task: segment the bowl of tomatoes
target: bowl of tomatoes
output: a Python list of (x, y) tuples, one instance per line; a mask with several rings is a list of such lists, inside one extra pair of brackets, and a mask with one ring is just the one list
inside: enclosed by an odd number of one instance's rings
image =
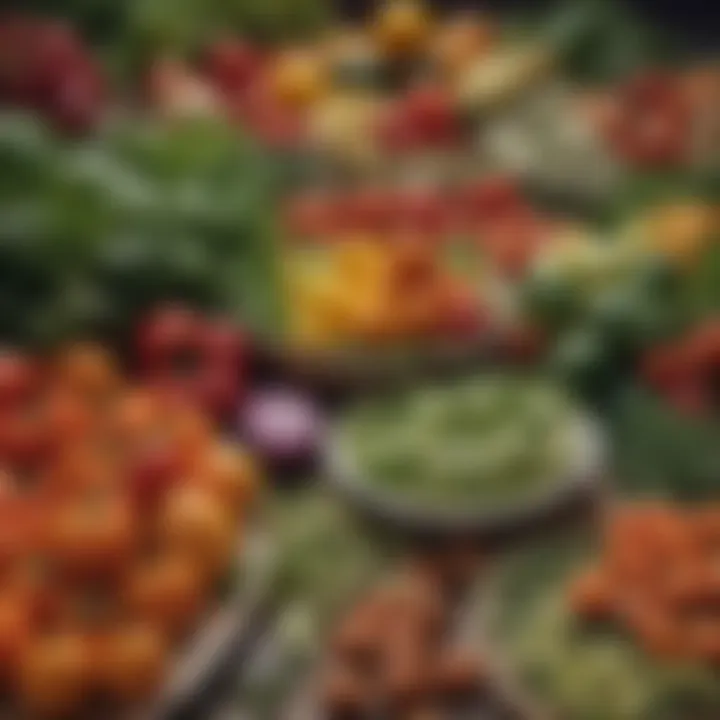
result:
[[(42, 359), (7, 350), (0, 355), (0, 565), (5, 579), (0, 594), (0, 672), (10, 705), (21, 715), (60, 717), (126, 711), (133, 717), (155, 703), (166, 709), (188, 692), (193, 693), (241, 630), (255, 602), (257, 578), (267, 563), (258, 558), (254, 508), (260, 477), (251, 454), (218, 435), (208, 415), (165, 387), (129, 381), (105, 347), (79, 343)], [(199, 665), (191, 659), (194, 647), (204, 654)], [(246, 578), (241, 587), (231, 579), (241, 570)]]

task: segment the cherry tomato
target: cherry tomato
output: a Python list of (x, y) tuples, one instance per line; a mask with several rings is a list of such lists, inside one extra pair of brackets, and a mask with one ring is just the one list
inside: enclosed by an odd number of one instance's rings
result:
[(109, 423), (111, 434), (126, 448), (136, 448), (142, 445), (142, 441), (155, 436), (166, 420), (158, 393), (145, 388), (138, 388), (120, 396), (110, 411)]
[(112, 576), (127, 565), (138, 540), (138, 531), (133, 513), (128, 503), (118, 497), (101, 493), (99, 497), (77, 498), (61, 502), (51, 511), (48, 530), (51, 555), (62, 568), (74, 577)]
[(0, 411), (0, 459), (16, 467), (24, 469), (34, 468), (43, 458), (47, 449), (47, 437), (42, 420), (34, 411), (13, 413), (6, 411)]
[(214, 445), (199, 461), (193, 476), (193, 481), (212, 492), (228, 507), (237, 512), (241, 511), (248, 507), (258, 491), (259, 473), (255, 463), (248, 453), (231, 444), (221, 443)]
[(98, 416), (91, 404), (78, 395), (67, 388), (59, 388), (53, 389), (42, 404), (42, 423), (47, 441), (48, 449), (53, 456), (66, 450), (70, 447), (88, 440), (93, 433), (98, 429)]
[(159, 519), (159, 524), (161, 544), (168, 552), (181, 554), (191, 558), (211, 577), (216, 577), (228, 569), (235, 545), (235, 531), (232, 513), (225, 504), (205, 489), (191, 485), (178, 488), (167, 497)]
[(73, 634), (61, 634), (34, 638), (24, 653), (20, 665), (20, 697), (22, 707), (32, 715), (55, 717), (63, 717), (74, 714), (80, 707), (85, 697), (90, 675), (90, 660), (87, 644), (81, 636)]
[(56, 376), (60, 386), (78, 394), (82, 398), (93, 400), (106, 400), (118, 391), (121, 382), (119, 372), (112, 354), (103, 346), (89, 343), (73, 345), (61, 352), (56, 365)]
[(207, 588), (203, 574), (191, 559), (182, 555), (163, 555), (140, 564), (130, 574), (124, 592), (124, 603), (132, 616), (155, 627), (162, 628), (171, 637), (178, 637), (189, 631), (203, 609), (207, 598)]
[(30, 401), (37, 390), (39, 379), (39, 373), (33, 362), (18, 353), (4, 351), (0, 353), (0, 409), (14, 409)]
[(103, 689), (120, 702), (131, 703), (146, 699), (156, 691), (164, 678), (168, 657), (168, 650), (166, 642), (160, 631), (152, 626), (138, 623), (119, 628), (111, 632), (97, 644), (96, 656), (98, 664), (98, 673)]
[(101, 448), (89, 441), (72, 443), (64, 446), (56, 452), (53, 461), (46, 471), (45, 481), (48, 492), (55, 498), (77, 497), (108, 489), (117, 485), (121, 472), (115, 459), (111, 457)]
[(129, 474), (129, 485), (130, 493), (138, 509), (142, 511), (152, 511), (161, 503), (171, 489), (180, 482), (184, 470), (183, 463), (183, 457), (178, 447), (166, 442), (151, 443), (147, 446), (140, 449), (130, 461)]
[(0, 677), (5, 682), (14, 673), (31, 640), (33, 633), (31, 612), (24, 596), (19, 593), (5, 591), (0, 597)]

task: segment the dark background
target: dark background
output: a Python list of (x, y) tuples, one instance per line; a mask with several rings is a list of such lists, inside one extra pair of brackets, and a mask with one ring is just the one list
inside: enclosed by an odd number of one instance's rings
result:
[[(623, 0), (642, 16), (665, 27), (670, 31), (681, 34), (690, 43), (695, 43), (707, 50), (720, 51), (720, 0)], [(500, 11), (518, 8), (536, 8), (554, 4), (545, 0), (430, 0), (432, 5), (439, 9), (462, 8), (486, 8)], [(337, 0), (338, 4), (349, 17), (362, 17), (375, 3), (371, 0)]]

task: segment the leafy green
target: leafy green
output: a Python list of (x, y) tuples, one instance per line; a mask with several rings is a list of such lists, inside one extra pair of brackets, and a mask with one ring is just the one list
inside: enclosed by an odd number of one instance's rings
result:
[(678, 499), (702, 499), (716, 496), (720, 474), (720, 423), (710, 420), (696, 420), (682, 415), (648, 392), (635, 387), (629, 387), (622, 393), (609, 417), (609, 426), (614, 441), (616, 474), (621, 487), (626, 491), (639, 494), (659, 492)]
[(540, 25), (541, 37), (557, 50), (564, 70), (571, 77), (583, 82), (609, 82), (625, 76), (642, 67), (659, 59), (667, 59), (669, 52), (667, 43), (645, 18), (639, 17), (628, 4), (617, 0), (571, 0), (559, 4), (555, 11)]
[(271, 207), (274, 183), (259, 151), (225, 124), (210, 120), (163, 123), (123, 122), (81, 145), (62, 144), (27, 117), (0, 117), (0, 161), (13, 172), (0, 180), (0, 247), (2, 286), (0, 305), (14, 308), (0, 323), (1, 340), (25, 343), (52, 342), (65, 335), (103, 329), (109, 334), (123, 337), (140, 313), (162, 300), (181, 300), (230, 313), (264, 329), (272, 329), (278, 323), (274, 235)]

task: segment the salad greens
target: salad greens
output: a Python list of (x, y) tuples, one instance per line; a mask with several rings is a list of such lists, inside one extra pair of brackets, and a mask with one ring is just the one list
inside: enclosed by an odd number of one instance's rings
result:
[(552, 386), (538, 379), (492, 375), (457, 381), (445, 386), (420, 389), (395, 397), (369, 401), (349, 414), (343, 425), (342, 447), (356, 465), (362, 481), (429, 507), (467, 508), (468, 504), (493, 506), (514, 501), (553, 483), (567, 466), (572, 409), (568, 399)]
[(0, 340), (26, 344), (53, 342), (71, 334), (101, 331), (110, 337), (122, 336), (147, 307), (164, 300), (188, 301), (205, 308), (225, 311), (266, 329), (277, 323), (274, 233), (270, 200), (275, 186), (258, 150), (230, 128), (213, 120), (119, 123), (98, 137), (79, 145), (61, 143), (28, 117), (0, 115), (0, 164), (4, 169), (0, 183)]

